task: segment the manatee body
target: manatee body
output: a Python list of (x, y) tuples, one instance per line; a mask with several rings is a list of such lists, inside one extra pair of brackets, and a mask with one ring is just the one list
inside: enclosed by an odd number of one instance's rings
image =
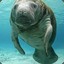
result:
[(54, 51), (52, 47), (52, 45), (55, 39), (56, 33), (56, 20), (54, 14), (51, 9), (47, 6), (46, 7), (45, 3), (40, 0), (16, 0), (16, 1), (11, 11), (11, 18), (10, 23), (12, 27), (12, 40), (14, 44), (14, 45), (18, 51), (22, 54), (25, 54), (25, 52), (20, 45), (18, 38), (20, 35), (21, 39), (22, 39), (31, 46), (35, 48), (35, 53), (34, 51), (33, 58), (38, 62), (44, 64), (51, 64), (55, 62), (56, 60), (57, 62), (58, 57)]

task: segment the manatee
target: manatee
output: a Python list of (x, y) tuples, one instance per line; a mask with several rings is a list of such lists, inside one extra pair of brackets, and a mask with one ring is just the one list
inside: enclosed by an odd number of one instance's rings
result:
[(12, 40), (16, 49), (22, 54), (25, 55), (25, 52), (21, 46), (19, 42), (18, 36), (19, 37), (26, 42), (26, 43), (36, 49), (35, 50), (35, 51), (33, 55), (34, 60), (42, 64), (51, 64), (57, 61), (58, 57), (54, 50), (53, 51), (52, 45), (55, 39), (56, 35), (56, 27), (57, 29), (56, 24), (56, 19), (54, 14), (52, 10), (41, 0), (16, 0), (12, 8), (10, 17), (10, 21), (12, 32)]

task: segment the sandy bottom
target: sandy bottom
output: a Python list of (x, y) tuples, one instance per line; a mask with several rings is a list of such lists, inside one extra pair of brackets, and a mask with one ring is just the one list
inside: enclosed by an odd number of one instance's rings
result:
[[(6, 51), (2, 51), (1, 49), (0, 54), (0, 61), (1, 63), (0, 64), (2, 63), (3, 64), (40, 64), (36, 62), (32, 57), (33, 56), (29, 54), (23, 55), (20, 54), (16, 51), (10, 52)], [(63, 61), (64, 63), (64, 50), (63, 49), (59, 49), (59, 51), (57, 48), (56, 52), (59, 57), (58, 61), (53, 64), (62, 64), (63, 63), (64, 64)]]

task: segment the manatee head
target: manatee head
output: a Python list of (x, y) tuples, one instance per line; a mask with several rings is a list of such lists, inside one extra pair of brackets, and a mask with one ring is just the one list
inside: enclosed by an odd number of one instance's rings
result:
[(14, 22), (16, 22), (14, 23), (20, 27), (23, 27), (25, 29), (29, 28), (30, 26), (35, 25), (38, 21), (39, 16), (40, 18), (41, 12), (41, 8), (39, 4), (33, 1), (20, 1), (16, 2), (13, 8), (13, 12), (15, 20)]

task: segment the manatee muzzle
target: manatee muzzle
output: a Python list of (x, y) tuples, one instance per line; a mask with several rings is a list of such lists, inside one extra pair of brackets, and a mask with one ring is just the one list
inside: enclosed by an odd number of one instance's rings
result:
[(17, 25), (23, 27), (21, 26), (28, 27), (34, 24), (35, 23), (35, 19), (34, 16), (33, 16), (29, 13), (26, 12), (26, 11), (22, 11), (18, 13), (17, 13), (16, 17), (15, 22)]

